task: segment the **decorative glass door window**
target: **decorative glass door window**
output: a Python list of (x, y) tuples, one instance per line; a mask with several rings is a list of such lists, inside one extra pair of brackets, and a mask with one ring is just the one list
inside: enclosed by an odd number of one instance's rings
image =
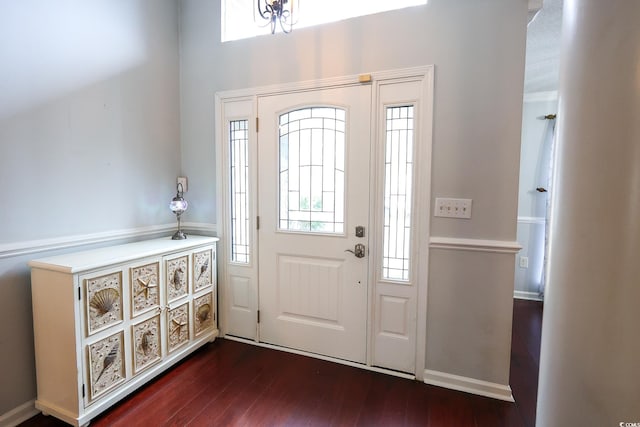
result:
[(331, 107), (309, 107), (288, 112), (280, 115), (279, 124), (279, 230), (331, 234), (344, 234), (344, 227), (345, 122), (346, 118), (345, 110)]
[(250, 236), (249, 225), (249, 175), (248, 152), (248, 120), (236, 120), (229, 123), (230, 162), (231, 228), (231, 261), (239, 263), (250, 263), (250, 253), (249, 240)]
[(405, 281), (409, 280), (411, 246), (411, 216), (413, 172), (414, 106), (409, 106), (386, 107), (385, 136), (385, 161), (383, 244), (383, 279)]

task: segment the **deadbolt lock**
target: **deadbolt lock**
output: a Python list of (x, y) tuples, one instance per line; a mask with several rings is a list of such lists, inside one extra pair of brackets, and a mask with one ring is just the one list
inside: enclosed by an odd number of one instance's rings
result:
[(361, 238), (365, 236), (365, 230), (364, 226), (356, 226), (355, 231), (355, 236)]

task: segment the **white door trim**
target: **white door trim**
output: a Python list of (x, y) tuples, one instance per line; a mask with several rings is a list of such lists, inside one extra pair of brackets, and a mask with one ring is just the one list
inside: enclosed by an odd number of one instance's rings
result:
[[(418, 155), (425, 167), (417, 168), (417, 175), (416, 179), (419, 184), (415, 190), (416, 211), (423, 214), (415, 216), (416, 238), (414, 256), (418, 265), (416, 281), (417, 285), (417, 311), (415, 377), (420, 380), (424, 379), (426, 351), (428, 268), (431, 201), (431, 170), (432, 154), (434, 65), (323, 79), (218, 92), (215, 96), (216, 158), (216, 176), (218, 235), (221, 239), (219, 263), (220, 293), (220, 326), (222, 336), (226, 335), (229, 329), (226, 306), (229, 296), (228, 282), (229, 238), (229, 199), (228, 195), (225, 160), (227, 155), (224, 124), (227, 119), (225, 115), (225, 104), (244, 100), (252, 105), (249, 124), (255, 124), (255, 114), (258, 97), (276, 93), (286, 93), (332, 87), (366, 84), (374, 85), (372, 104), (373, 126), (377, 126), (378, 90), (381, 84), (394, 80), (418, 80), (423, 82), (422, 105), (419, 127)], [(252, 225), (255, 230), (255, 219), (256, 205), (250, 208), (252, 215)], [(368, 312), (368, 326), (375, 320), (370, 306)], [(376, 263), (370, 263), (371, 278), (376, 277), (375, 273)], [(367, 328), (367, 341), (372, 343), (371, 326)], [(255, 144), (255, 132), (251, 131), (249, 144)], [(257, 240), (250, 242), (257, 253)], [(365, 83), (360, 82), (361, 77), (369, 81)], [(378, 187), (372, 185), (372, 192)], [(370, 286), (372, 294), (375, 286)], [(372, 205), (375, 199), (371, 198)]]
[[(372, 73), (372, 79), (375, 86), (372, 104), (372, 123), (377, 133), (374, 142), (378, 156), (382, 155), (380, 149), (384, 147), (384, 128), (380, 122), (381, 111), (385, 106), (382, 101), (381, 88), (386, 85), (414, 82), (421, 82), (421, 92), (412, 97), (418, 102), (415, 143), (415, 157), (420, 166), (415, 169), (413, 196), (414, 202), (414, 213), (411, 226), (416, 228), (412, 245), (412, 282), (417, 285), (416, 313), (415, 377), (422, 381), (424, 377), (426, 350), (428, 272), (431, 200), (431, 175), (432, 153), (434, 66), (426, 66), (414, 68)], [(377, 285), (388, 281), (381, 280), (380, 259), (370, 263), (370, 279), (372, 283), (370, 299), (375, 302)], [(379, 210), (382, 185), (376, 184), (373, 189), (371, 211), (375, 217), (373, 222), (379, 228), (382, 223), (382, 214)], [(378, 166), (381, 160), (372, 155), (372, 179), (382, 180), (384, 176)], [(371, 243), (371, 251), (381, 255), (382, 236), (374, 235)], [(373, 346), (375, 330), (371, 329), (368, 334), (370, 345)], [(391, 104), (404, 103), (405, 100), (393, 100)], [(370, 347), (369, 355), (373, 357), (373, 348)], [(368, 324), (372, 326), (374, 319)]]

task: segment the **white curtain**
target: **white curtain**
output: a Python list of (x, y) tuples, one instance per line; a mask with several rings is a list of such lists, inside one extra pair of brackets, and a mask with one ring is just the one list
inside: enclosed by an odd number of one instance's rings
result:
[(538, 180), (539, 184), (538, 188), (543, 194), (540, 199), (544, 201), (545, 218), (544, 229), (544, 257), (540, 274), (540, 282), (539, 293), (542, 298), (544, 298), (545, 289), (547, 285), (547, 276), (549, 256), (549, 239), (552, 193), (553, 190), (554, 170), (555, 136), (556, 118), (555, 114), (544, 117), (547, 121), (542, 148), (543, 152), (541, 158), (538, 171)]

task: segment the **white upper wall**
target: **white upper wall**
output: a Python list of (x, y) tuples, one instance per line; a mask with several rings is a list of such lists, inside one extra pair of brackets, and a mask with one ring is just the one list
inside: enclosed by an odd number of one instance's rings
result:
[(180, 170), (179, 126), (180, 122), (179, 97), (178, 6), (175, 0), (152, 1), (74, 0), (54, 1), (40, 0), (0, 1), (0, 179), (5, 197), (11, 198), (0, 212), (0, 243), (39, 239), (171, 223), (174, 219), (167, 206), (175, 191), (175, 179)]
[(466, 221), (432, 218), (432, 235), (515, 241), (527, 4), (527, 0), (430, 0), (427, 5), (347, 20), (313, 28), (299, 29), (288, 35), (280, 34), (224, 43), (220, 43), (220, 3), (206, 0), (181, 0), (181, 96), (183, 169), (190, 179), (188, 221), (216, 223), (215, 164), (214, 94), (219, 91), (433, 64), (435, 68), (435, 87), (433, 157), (433, 195), (474, 199), (472, 220)]

